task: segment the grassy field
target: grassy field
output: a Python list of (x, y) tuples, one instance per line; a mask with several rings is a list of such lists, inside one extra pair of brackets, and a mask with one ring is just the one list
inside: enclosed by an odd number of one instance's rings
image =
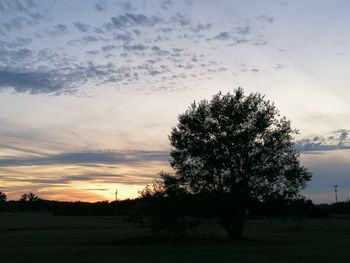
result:
[(213, 226), (204, 226), (200, 231), (201, 238), (179, 242), (153, 242), (147, 241), (147, 233), (126, 225), (113, 217), (73, 217), (55, 216), (45, 213), (0, 213), (0, 262), (5, 263), (17, 262), (22, 263), (30, 262), (41, 263), (58, 262), (62, 263), (71, 262), (110, 262), (178, 262), (276, 262), (350, 262), (350, 218), (341, 218), (306, 220), (298, 222), (278, 220), (272, 221), (255, 221), (248, 224), (244, 232), (245, 239), (240, 241), (229, 241), (221, 230)]

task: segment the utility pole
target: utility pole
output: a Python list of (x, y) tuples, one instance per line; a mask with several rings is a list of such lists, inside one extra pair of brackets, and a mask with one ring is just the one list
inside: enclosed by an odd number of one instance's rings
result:
[(335, 203), (337, 203), (337, 189), (338, 185), (333, 185), (335, 194)]
[(116, 188), (115, 197), (115, 201), (118, 201), (118, 190)]

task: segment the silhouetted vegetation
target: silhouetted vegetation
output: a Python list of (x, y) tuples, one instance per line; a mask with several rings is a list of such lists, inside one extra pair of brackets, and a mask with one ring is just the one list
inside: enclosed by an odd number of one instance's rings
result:
[(20, 201), (25, 202), (36, 202), (40, 200), (40, 198), (36, 195), (34, 193), (30, 192), (31, 193), (26, 194), (28, 193), (23, 194), (20, 199)]
[(174, 181), (172, 176), (161, 171), (160, 176), (162, 180), (155, 180), (153, 184), (146, 186), (144, 190), (140, 191), (140, 197), (129, 218), (131, 222), (142, 227), (147, 227), (154, 233), (163, 236), (175, 238), (182, 238), (186, 237), (189, 231), (194, 231), (199, 226), (200, 220), (194, 217), (197, 213), (189, 213), (188, 208), (199, 208), (196, 206), (189, 206), (187, 202), (192, 201), (183, 189), (176, 186), (177, 181)]
[(31, 192), (30, 193), (26, 193), (21, 196), (19, 200), (20, 211), (21, 210), (26, 210), (35, 211), (40, 209), (41, 205), (41, 203), (43, 200), (41, 199), (35, 194)]
[[(299, 154), (293, 147), (293, 135), (298, 132), (292, 129), (289, 122), (285, 117), (281, 117), (273, 104), (258, 93), (245, 96), (243, 90), (239, 88), (232, 94), (223, 95), (219, 93), (213, 96), (211, 101), (203, 100), (190, 106), (185, 113), (179, 115), (177, 127), (173, 128), (169, 137), (172, 146), (170, 163), (176, 174), (162, 176), (164, 196), (157, 192), (153, 194), (153, 202), (162, 202), (165, 215), (176, 212), (174, 216), (178, 218), (177, 223), (184, 226), (184, 215), (179, 215), (183, 209), (170, 204), (180, 203), (177, 199), (181, 196), (187, 195), (186, 199), (204, 200), (206, 205), (210, 199), (216, 205), (209, 207), (201, 205), (212, 217), (217, 217), (231, 238), (241, 238), (245, 219), (253, 203), (259, 201), (266, 204), (270, 200), (292, 200), (299, 197), (299, 191), (304, 188), (312, 175), (299, 163)], [(163, 215), (159, 214), (159, 218), (155, 215), (151, 216), (156, 222), (161, 219)], [(145, 190), (144, 199), (148, 199), (147, 188)]]
[[(157, 215), (161, 211), (175, 210), (169, 214), (174, 215), (175, 211), (182, 212), (177, 215), (182, 219), (187, 218), (192, 228), (202, 220), (211, 219), (215, 218), (218, 201), (209, 194), (197, 195), (192, 195), (182, 194), (173, 199), (174, 195), (165, 197), (162, 187), (162, 181), (158, 180), (155, 184), (147, 186), (140, 194), (140, 198), (123, 200), (110, 202), (106, 201), (94, 202), (95, 203), (77, 201), (76, 202), (47, 200), (39, 198), (34, 201), (35, 205), (35, 210), (31, 209), (31, 202), (17, 201), (10, 200), (0, 202), (0, 211), (13, 212), (39, 212), (46, 211), (58, 216), (121, 216), (125, 218), (129, 221), (140, 225), (147, 226), (147, 221), (142, 221), (146, 218), (151, 219), (153, 214)], [(257, 201), (251, 204), (251, 208), (247, 214), (247, 218), (293, 218), (297, 217), (306, 218), (314, 218), (325, 217), (331, 214), (350, 215), (350, 201), (328, 204), (323, 204), (317, 205), (313, 204), (311, 200), (299, 199), (289, 203), (285, 200), (270, 200), (263, 202)], [(161, 230), (154, 230), (155, 233), (166, 232), (171, 233), (171, 230), (166, 230), (166, 226)], [(165, 198), (158, 202), (152, 202), (157, 198)], [(164, 212), (165, 219), (168, 216)], [(154, 185), (158, 185), (155, 190)], [(171, 225), (166, 225), (171, 229)], [(159, 210), (154, 208), (158, 206)], [(162, 228), (160, 223), (159, 229)], [(163, 203), (167, 203), (165, 207)]]
[(322, 208), (322, 210), (326, 211), (330, 214), (335, 215), (350, 215), (350, 202), (348, 199), (347, 201), (334, 203), (332, 204), (322, 204), (317, 206), (321, 208)]
[[(130, 215), (130, 222), (134, 223), (139, 226), (148, 228), (154, 233), (163, 236), (181, 238), (187, 237), (189, 233), (193, 235), (202, 224), (209, 221), (217, 224), (221, 224), (221, 218), (226, 211), (224, 209), (231, 200), (225, 195), (218, 195), (214, 193), (189, 194), (184, 192), (175, 194), (174, 189), (168, 193), (164, 181), (158, 180), (151, 185), (149, 185), (140, 193), (141, 197), (137, 200)], [(263, 201), (256, 200), (251, 199), (248, 210), (245, 215), (245, 220), (256, 219), (273, 219), (280, 218), (296, 220), (298, 221), (309, 218), (322, 218), (330, 216), (329, 209), (324, 209), (324, 205), (314, 205), (311, 200), (307, 200), (303, 198), (290, 200), (279, 197), (271, 197)], [(170, 176), (165, 173), (161, 173), (161, 177)]]
[(6, 210), (6, 204), (7, 198), (6, 194), (0, 191), (0, 212)]
[(7, 197), (6, 194), (0, 191), (0, 204), (2, 202), (6, 202), (7, 201)]

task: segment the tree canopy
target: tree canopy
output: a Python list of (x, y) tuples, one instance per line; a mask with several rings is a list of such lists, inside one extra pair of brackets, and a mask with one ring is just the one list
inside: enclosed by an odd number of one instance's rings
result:
[(220, 200), (222, 208), (218, 213), (226, 229), (231, 237), (240, 237), (242, 233), (244, 215), (249, 208), (249, 202), (253, 199), (262, 201), (272, 196), (289, 199), (296, 197), (311, 178), (311, 174), (300, 164), (299, 154), (293, 146), (294, 135), (299, 131), (291, 128), (291, 122), (280, 115), (274, 104), (258, 93), (245, 95), (241, 87), (232, 93), (225, 94), (219, 93), (213, 96), (211, 100), (203, 100), (198, 103), (194, 102), (184, 113), (179, 115), (177, 126), (173, 128), (169, 137), (172, 148), (170, 164), (175, 170), (173, 181), (176, 180), (179, 187), (192, 194), (211, 194)]

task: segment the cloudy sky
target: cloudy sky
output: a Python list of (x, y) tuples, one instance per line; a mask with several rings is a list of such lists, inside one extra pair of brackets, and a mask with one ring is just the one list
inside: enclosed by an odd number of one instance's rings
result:
[(350, 58), (349, 47), (350, 2), (345, 0), (280, 1), (276, 0), (220, 0), (216, 1), (166, 0), (122, 1), (92, 0), (0, 0), (0, 191), (6, 192), (10, 199), (18, 199), (21, 194), (32, 191), (44, 198), (63, 200), (112, 200), (116, 188), (120, 198), (135, 197), (140, 189), (155, 178), (160, 170), (170, 170), (168, 163), (169, 142), (167, 137), (172, 127), (176, 125), (177, 115), (185, 110), (193, 100), (208, 99), (219, 91), (227, 92), (242, 86), (246, 92), (259, 92), (266, 95), (300, 132), (296, 139), (296, 146), (302, 153), (302, 162), (314, 175), (304, 194), (318, 203), (334, 201), (333, 184), (339, 184), (339, 200), (350, 198), (350, 93), (347, 88), (350, 82), (349, 65)]

